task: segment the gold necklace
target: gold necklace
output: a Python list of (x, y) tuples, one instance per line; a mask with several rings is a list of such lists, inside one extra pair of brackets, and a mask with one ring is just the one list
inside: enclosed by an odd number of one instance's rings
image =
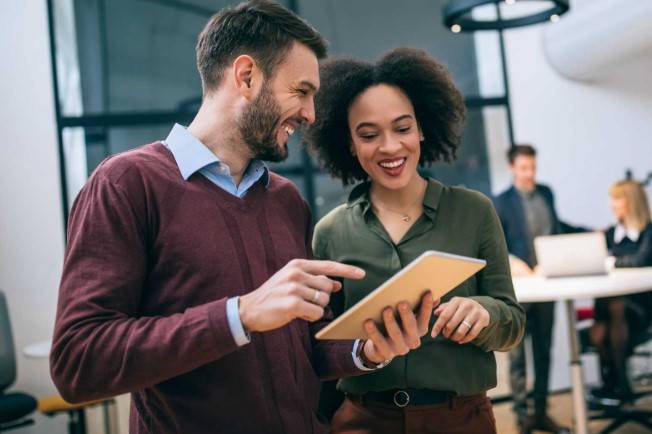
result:
[[(406, 212), (393, 210), (384, 206), (382, 206), (372, 200), (371, 202), (373, 206), (380, 210), (387, 211), (401, 216), (402, 221), (407, 222), (412, 221), (412, 217)], [(407, 206), (408, 210), (409, 209), (423, 199), (422, 195), (420, 193), (417, 198), (414, 202)], [(424, 180), (426, 185), (427, 189), (427, 181)], [(425, 193), (425, 187), (424, 190)]]

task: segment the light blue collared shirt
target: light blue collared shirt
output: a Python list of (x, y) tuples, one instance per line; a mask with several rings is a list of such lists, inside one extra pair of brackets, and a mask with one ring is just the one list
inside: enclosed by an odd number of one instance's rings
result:
[(182, 177), (186, 180), (196, 172), (200, 172), (204, 176), (219, 187), (233, 195), (241, 198), (245, 196), (247, 192), (258, 180), (262, 179), (266, 187), (269, 182), (269, 172), (265, 163), (260, 160), (252, 160), (244, 173), (240, 183), (236, 185), (228, 166), (224, 163), (205, 145), (179, 124), (175, 124), (164, 143), (171, 151), (177, 163)]
[[(247, 192), (261, 178), (266, 187), (269, 183), (269, 170), (263, 161), (257, 160), (252, 160), (246, 170), (239, 185), (236, 185), (234, 180), (230, 173), (230, 168), (224, 163), (205, 145), (179, 124), (175, 124), (168, 136), (163, 142), (173, 155), (184, 180), (188, 180), (197, 171), (219, 187), (233, 195), (241, 198), (245, 196)], [(232, 297), (227, 300), (227, 319), (232, 334), (237, 345), (242, 346), (251, 342), (249, 334), (244, 330), (239, 314), (239, 297)], [(354, 364), (363, 371), (375, 370), (364, 365), (358, 354), (358, 350), (361, 340), (355, 340), (352, 353)], [(388, 361), (374, 368), (376, 369), (385, 366)]]

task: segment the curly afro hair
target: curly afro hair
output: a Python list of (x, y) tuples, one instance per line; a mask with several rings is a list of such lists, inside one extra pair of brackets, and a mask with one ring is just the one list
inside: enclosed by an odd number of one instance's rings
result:
[(420, 165), (428, 165), (441, 160), (451, 162), (455, 159), (461, 136), (461, 129), (466, 112), (462, 95), (455, 86), (447, 69), (423, 50), (407, 48), (399, 48), (390, 51), (374, 63), (351, 59), (336, 59), (325, 62), (320, 69), (321, 87), (315, 98), (316, 122), (307, 129), (304, 139), (308, 146), (314, 150), (325, 169), (333, 176), (342, 180), (344, 186), (369, 178), (350, 149), (352, 141), (348, 123), (348, 110), (356, 97), (372, 86), (383, 84), (395, 86), (405, 93), (412, 103), (418, 123), (425, 138), (421, 143)]

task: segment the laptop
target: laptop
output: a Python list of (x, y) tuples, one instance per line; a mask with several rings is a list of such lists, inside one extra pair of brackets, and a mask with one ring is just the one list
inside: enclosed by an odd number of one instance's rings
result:
[(596, 275), (602, 275), (607, 273), (605, 262), (608, 254), (605, 235), (601, 232), (584, 233), (544, 236), (536, 237), (534, 241), (535, 252), (542, 275), (546, 277), (562, 277)]

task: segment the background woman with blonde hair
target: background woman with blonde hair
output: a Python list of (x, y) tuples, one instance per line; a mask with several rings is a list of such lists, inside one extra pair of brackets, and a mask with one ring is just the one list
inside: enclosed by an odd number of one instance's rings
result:
[[(614, 398), (624, 401), (632, 399), (632, 392), (626, 369), (626, 359), (631, 353), (638, 334), (648, 327), (652, 318), (652, 292), (600, 299), (595, 301), (595, 323), (591, 330), (591, 341), (599, 350), (603, 383), (602, 388), (594, 392), (598, 396)], [(652, 225), (650, 217), (650, 210), (646, 193), (642, 184), (633, 180), (625, 180), (614, 183), (609, 191), (612, 211), (617, 223), (606, 231), (607, 244), (614, 261), (615, 267), (639, 267), (652, 266)]]

